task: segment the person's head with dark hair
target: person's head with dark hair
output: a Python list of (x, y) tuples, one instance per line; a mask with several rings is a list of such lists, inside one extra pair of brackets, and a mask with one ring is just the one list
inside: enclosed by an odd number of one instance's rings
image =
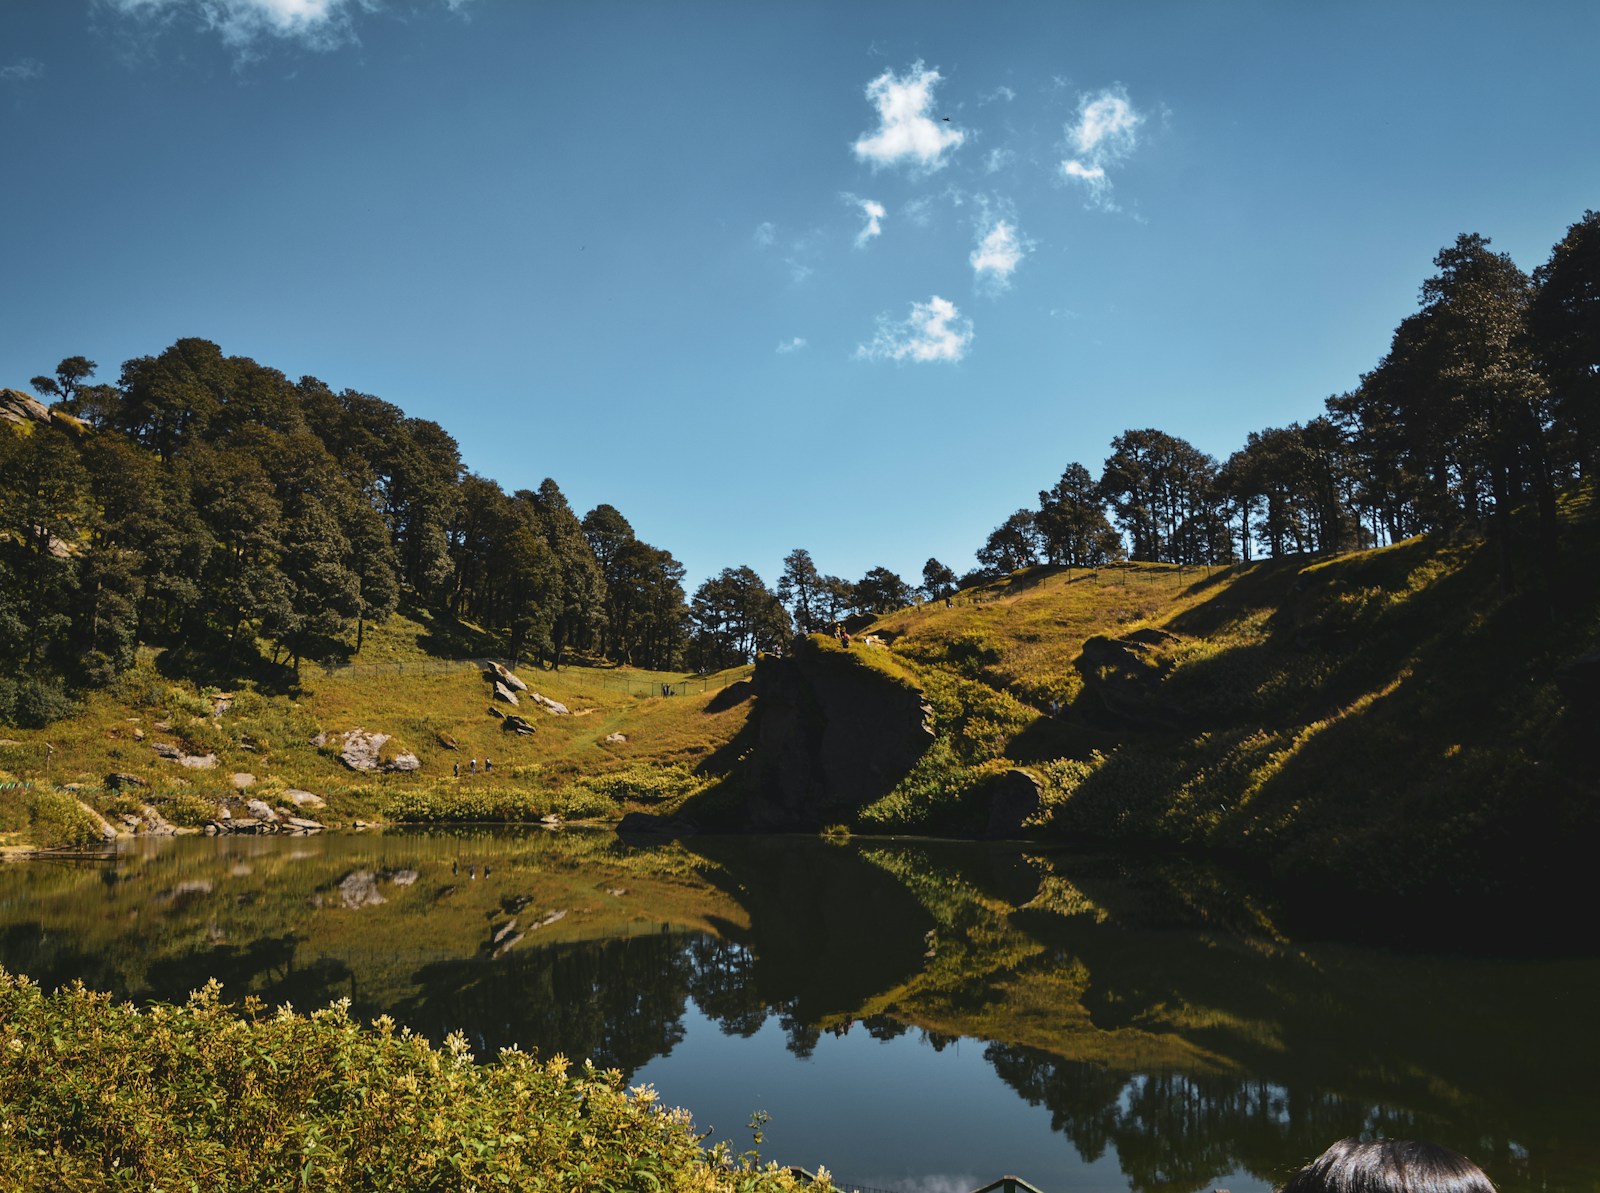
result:
[(1496, 1193), (1493, 1185), (1481, 1169), (1461, 1154), (1431, 1143), (1410, 1140), (1361, 1142), (1351, 1137), (1339, 1141), (1291, 1176), (1279, 1193)]

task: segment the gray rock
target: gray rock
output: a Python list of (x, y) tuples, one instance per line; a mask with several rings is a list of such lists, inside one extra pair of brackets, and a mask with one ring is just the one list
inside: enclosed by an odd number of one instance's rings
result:
[(370, 732), (357, 728), (345, 733), (339, 758), (347, 766), (356, 771), (370, 771), (378, 769), (381, 747), (390, 740), (390, 735)]
[(515, 706), (519, 704), (518, 696), (502, 682), (496, 682), (494, 686), (494, 698)]
[(51, 412), (46, 406), (31, 396), (20, 391), (8, 388), (0, 389), (0, 420), (16, 423), (30, 422), (47, 424), (52, 421)]
[(564, 704), (535, 692), (530, 691), (528, 695), (530, 699), (540, 706), (547, 712), (553, 715), (570, 715), (570, 709)]
[(217, 767), (218, 761), (216, 754), (209, 753), (204, 755), (198, 755), (181, 754), (177, 760), (181, 766), (190, 769), (211, 769)]
[(403, 753), (396, 755), (383, 765), (382, 769), (389, 772), (414, 772), (420, 769), (421, 763), (417, 756), (411, 753)]
[(1004, 772), (995, 783), (990, 797), (988, 821), (984, 835), (989, 838), (1006, 838), (1020, 835), (1028, 819), (1036, 815), (1042, 807), (1042, 786), (1039, 779), (1031, 771), (1014, 767)]
[(319, 808), (325, 806), (326, 801), (321, 797), (309, 792), (297, 789), (290, 789), (284, 795), (298, 808)]
[(236, 772), (230, 775), (230, 783), (237, 790), (244, 790), (255, 784), (256, 776), (247, 772)]
[(528, 691), (526, 683), (507, 668), (498, 663), (491, 662), (485, 667), (484, 677), (491, 682), (503, 684), (514, 691), (523, 692)]
[(602, 740), (606, 744), (625, 744), (628, 740), (627, 736), (620, 732), (614, 732), (608, 735)]
[(276, 823), (279, 819), (278, 813), (270, 806), (260, 799), (250, 799), (246, 805), (251, 817), (262, 822), (269, 824)]
[(509, 732), (524, 736), (532, 736), (535, 732), (535, 726), (519, 715), (508, 715), (502, 719), (502, 731)]
[(158, 742), (151, 745), (152, 751), (160, 758), (177, 761), (183, 756), (183, 751), (173, 743)]
[(80, 800), (78, 804), (85, 814), (90, 817), (97, 826), (97, 830), (102, 839), (108, 841), (114, 841), (118, 835), (116, 830), (99, 812)]
[(419, 877), (418, 871), (412, 869), (403, 869), (387, 874), (388, 881), (397, 886), (409, 886), (415, 884)]
[(143, 787), (148, 786), (147, 781), (140, 777), (132, 774), (118, 772), (114, 772), (107, 775), (105, 779), (105, 785), (114, 791), (132, 787)]
[(156, 808), (146, 804), (141, 810), (140, 825), (140, 830), (149, 835), (164, 836), (176, 835), (177, 831), (176, 827), (166, 820)]
[(310, 833), (323, 831), (326, 826), (316, 821), (297, 817), (284, 817), (281, 822), (300, 833)]

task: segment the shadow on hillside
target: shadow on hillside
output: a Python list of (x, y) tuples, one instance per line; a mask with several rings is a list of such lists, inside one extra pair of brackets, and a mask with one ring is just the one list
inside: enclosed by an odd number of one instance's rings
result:
[(503, 644), (497, 636), (445, 613), (436, 613), (422, 606), (412, 604), (403, 607), (401, 611), (405, 616), (426, 627), (426, 631), (418, 636), (417, 644), (425, 653), (438, 658), (451, 659), (497, 657), (502, 653)]
[(229, 691), (249, 681), (261, 694), (274, 696), (297, 695), (300, 690), (300, 679), (287, 663), (274, 663), (252, 650), (248, 657), (230, 657), (225, 650), (185, 644), (166, 648), (156, 655), (154, 663), (157, 672), (166, 678), (188, 680), (200, 688), (210, 687)]

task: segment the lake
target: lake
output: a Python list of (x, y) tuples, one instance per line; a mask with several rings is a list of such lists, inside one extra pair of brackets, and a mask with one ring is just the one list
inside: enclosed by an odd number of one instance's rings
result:
[(215, 976), (229, 999), (251, 994), (306, 1010), (346, 996), (365, 1019), (384, 1012), (436, 1039), (461, 1029), (482, 1059), (509, 1045), (613, 1066), (693, 1112), (701, 1129), (748, 1149), (752, 1113), (764, 1111), (762, 1157), (833, 1172), (842, 1184), (918, 1193), (961, 1193), (1010, 1172), (1045, 1190), (1256, 1193), (1344, 1134), (1429, 1138), (1466, 1152), (1508, 1193), (1600, 1189), (1599, 959), (1433, 956), (1292, 935), (1276, 905), (1242, 878), (1192, 861), (1083, 854), (1017, 846), (898, 840), (712, 837), (646, 843), (570, 828), (138, 840), (107, 862), (31, 862), (0, 866), (0, 964), (50, 987), (75, 979), (135, 1000), (176, 999)]

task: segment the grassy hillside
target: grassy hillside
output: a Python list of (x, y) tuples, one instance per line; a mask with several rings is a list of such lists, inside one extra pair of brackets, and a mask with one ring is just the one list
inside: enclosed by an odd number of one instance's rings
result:
[[(1088, 570), (1038, 569), (881, 619), (849, 648), (848, 659), (922, 687), (932, 709), (937, 742), (894, 790), (851, 815), (842, 827), (861, 832), (981, 833), (1000, 776), (1021, 765), (1038, 778), (1043, 804), (1024, 830), (1042, 837), (1196, 849), (1241, 858), (1307, 889), (1490, 903), (1573, 889), (1596, 830), (1596, 784), (1584, 743), (1595, 712), (1562, 668), (1600, 648), (1600, 521), (1591, 491), (1566, 501), (1563, 553), (1555, 569), (1506, 568), (1497, 549), (1481, 540), (1420, 539), (1333, 558), (1292, 558), (1212, 570), (1140, 564)], [(297, 689), (277, 694), (243, 681), (222, 692), (163, 675), (167, 660), (149, 657), (114, 690), (92, 696), (78, 715), (41, 732), (6, 731), (0, 750), (0, 825), (17, 840), (72, 836), (77, 797), (113, 815), (148, 801), (192, 822), (239, 793), (230, 775), (254, 775), (246, 794), (281, 800), (294, 787), (326, 797), (325, 821), (617, 817), (630, 809), (684, 810), (703, 823), (736, 818), (752, 705), (742, 670), (702, 680), (593, 666), (523, 673), (530, 686), (572, 709), (566, 717), (496, 704), (477, 668), (438, 657), (474, 653), (474, 629), (401, 616), (370, 630), (358, 663), (342, 671), (305, 670)], [(360, 727), (393, 735), (384, 754), (415, 753), (416, 773), (357, 775), (312, 739)], [(187, 771), (151, 751), (156, 742), (218, 756), (214, 770)], [(506, 733), (494, 710), (523, 714), (538, 727), (531, 738)], [(118, 795), (105, 782), (114, 771), (141, 777), (150, 786)], [(494, 772), (469, 774), (468, 759), (489, 757)], [(41, 794), (75, 787), (66, 807)]]
[(1023, 764), (1042, 781), (1044, 805), (1030, 826), (1038, 835), (1216, 851), (1262, 865), (1289, 885), (1392, 899), (1470, 901), (1477, 908), (1575, 889), (1597, 827), (1595, 770), (1584, 746), (1594, 712), (1561, 674), (1567, 665), (1600, 647), (1598, 518), (1591, 492), (1566, 503), (1560, 591), (1549, 592), (1528, 569), (1507, 571), (1492, 543), (1424, 538), (1329, 559), (1285, 559), (1210, 572), (1141, 565), (1086, 571), (1035, 568), (957, 599), (883, 617), (853, 651), (890, 651), (914, 669), (930, 697), (941, 739), (911, 775), (849, 828), (966, 833), (982, 827), (987, 783), (1001, 770)]
[[(727, 746), (744, 725), (749, 705), (724, 693), (748, 668), (702, 678), (624, 668), (573, 666), (550, 672), (525, 667), (520, 674), (531, 690), (567, 706), (569, 715), (548, 714), (524, 695), (516, 708), (496, 700), (477, 666), (431, 652), (466, 652), (479, 645), (468, 627), (441, 628), (401, 615), (369, 630), (357, 663), (331, 672), (307, 665), (297, 685), (284, 692), (222, 675), (209, 685), (167, 675), (168, 660), (151, 654), (112, 688), (88, 695), (78, 713), (43, 730), (3, 729), (0, 739), (0, 825), (12, 843), (53, 843), (74, 834), (70, 814), (57, 812), (61, 791), (114, 818), (148, 803), (176, 824), (195, 823), (213, 816), (218, 803), (257, 798), (291, 809), (286, 791), (304, 789), (328, 801), (311, 815), (334, 826), (359, 820), (512, 819), (611, 817), (716, 783), (735, 762)], [(358, 728), (390, 735), (381, 757), (413, 753), (421, 766), (413, 773), (353, 771), (338, 759), (338, 738), (319, 747), (313, 739)], [(210, 769), (190, 769), (155, 753), (158, 744), (218, 760)], [(505, 732), (503, 715), (520, 715), (536, 727), (531, 737)], [(107, 776), (127, 774), (148, 784), (115, 790)], [(236, 775), (252, 776), (247, 787), (236, 786)]]

